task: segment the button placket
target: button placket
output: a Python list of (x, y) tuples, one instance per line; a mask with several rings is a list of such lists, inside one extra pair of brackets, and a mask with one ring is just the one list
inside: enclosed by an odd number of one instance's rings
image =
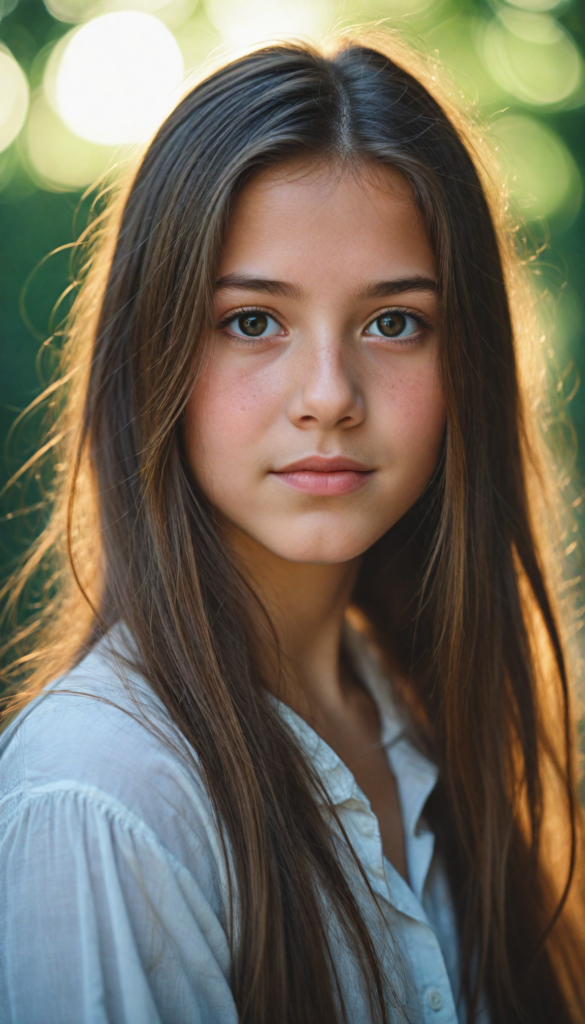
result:
[[(335, 806), (345, 833), (366, 874), (387, 926), (392, 935), (400, 933), (400, 943), (412, 967), (412, 995), (417, 999), (419, 1024), (456, 1024), (457, 1018), (451, 987), (439, 941), (428, 918), (422, 899), (425, 882), (433, 857), (434, 833), (419, 819), (426, 799), (436, 782), (437, 768), (412, 745), (396, 710), (388, 699), (386, 679), (377, 686), (371, 666), (361, 673), (372, 692), (380, 710), (383, 743), (398, 786), (407, 843), (410, 886), (384, 857), (378, 821), (366, 796), (347, 767), (307, 723), (284, 705), (282, 710), (324, 783), (330, 801)], [(363, 879), (345, 848), (345, 840), (334, 825), (333, 830), (349, 874), (360, 893), (364, 888)], [(372, 926), (381, 926), (379, 915), (374, 915)], [(369, 908), (368, 892), (364, 892), (364, 906)], [(379, 941), (386, 942), (382, 933)]]

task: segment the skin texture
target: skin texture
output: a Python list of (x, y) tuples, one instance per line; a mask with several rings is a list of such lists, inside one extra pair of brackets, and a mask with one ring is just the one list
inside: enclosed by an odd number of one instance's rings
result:
[[(202, 489), (219, 512), (231, 545), (271, 614), (295, 683), (283, 698), (312, 724), (350, 767), (378, 816), (385, 853), (403, 875), (407, 875), (400, 810), (395, 783), (379, 744), (378, 712), (364, 689), (342, 670), (339, 656), (343, 620), (362, 553), (378, 540), (420, 496), (436, 467), (445, 427), (445, 409), (439, 376), (435, 258), (408, 184), (396, 171), (373, 168), (351, 171), (298, 163), (261, 173), (246, 186), (236, 203), (219, 270), (215, 299), (216, 328), (208, 340), (210, 354), (188, 404), (184, 436), (190, 465)], [(291, 464), (314, 456), (344, 457), (360, 464), (361, 473), (282, 473)], [(405, 317), (405, 338), (384, 337), (376, 317), (396, 309)], [(268, 317), (265, 337), (245, 337), (238, 316), (259, 311)]]

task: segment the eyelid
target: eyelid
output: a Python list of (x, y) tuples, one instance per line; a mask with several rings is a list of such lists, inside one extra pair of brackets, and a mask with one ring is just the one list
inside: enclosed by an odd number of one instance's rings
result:
[(365, 330), (379, 318), (387, 313), (397, 312), (409, 316), (420, 324), (424, 328), (432, 331), (434, 326), (429, 317), (419, 310), (414, 310), (406, 306), (394, 305), (388, 305), (375, 313), (369, 317), (364, 329)]
[[(394, 304), (381, 308), (368, 318), (362, 331), (366, 331), (369, 326), (386, 313), (399, 312), (410, 317), (419, 323), (423, 329), (433, 330), (434, 326), (429, 317), (419, 310), (414, 310), (408, 307)], [(264, 313), (274, 319), (283, 333), (287, 330), (283, 324), (279, 315), (269, 307), (258, 304), (248, 304), (234, 308), (222, 316), (217, 323), (217, 330), (225, 329), (230, 322), (243, 314), (256, 311)], [(238, 337), (245, 337), (234, 332), (229, 336)], [(271, 337), (280, 337), (280, 333)], [(246, 341), (252, 341), (252, 338), (247, 338)]]
[[(259, 304), (250, 304), (252, 305), (240, 306), (235, 308), (221, 317), (217, 324), (217, 329), (224, 329), (233, 320), (246, 313), (253, 312), (261, 312), (272, 318), (278, 324), (282, 331), (286, 330), (282, 324), (280, 316), (268, 307), (263, 306)], [(234, 332), (233, 337), (246, 337), (243, 335), (238, 335)], [(248, 342), (255, 339), (247, 338)], [(257, 341), (266, 339), (256, 338)], [(281, 335), (274, 335), (275, 338)]]

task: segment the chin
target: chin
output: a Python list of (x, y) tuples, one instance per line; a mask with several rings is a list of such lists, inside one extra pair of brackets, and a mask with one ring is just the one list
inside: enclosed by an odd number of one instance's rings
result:
[(379, 537), (358, 537), (355, 532), (329, 530), (325, 536), (321, 531), (312, 536), (310, 532), (302, 531), (297, 537), (292, 530), (285, 540), (272, 538), (272, 542), (263, 544), (281, 558), (291, 562), (313, 564), (338, 564), (352, 561), (362, 555)]

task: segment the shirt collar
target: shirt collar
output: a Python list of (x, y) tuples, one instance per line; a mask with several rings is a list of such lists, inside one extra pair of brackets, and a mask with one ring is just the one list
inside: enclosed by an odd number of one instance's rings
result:
[[(374, 699), (380, 715), (382, 744), (386, 749), (397, 781), (402, 807), (405, 831), (415, 833), (425, 801), (437, 782), (438, 768), (420, 752), (409, 737), (409, 722), (398, 705), (392, 691), (392, 683), (383, 667), (377, 650), (367, 637), (346, 621), (344, 632), (344, 641), (360, 678)], [(276, 699), (276, 705), (316, 772), (330, 801), (336, 806), (352, 798), (366, 800), (352, 774), (339, 757), (303, 718), (282, 702)]]
[[(418, 919), (423, 912), (421, 906), (422, 894), (434, 852), (434, 836), (421, 817), (424, 806), (437, 781), (438, 769), (418, 748), (412, 740), (409, 721), (394, 697), (392, 683), (384, 669), (378, 651), (365, 635), (347, 623), (344, 638), (348, 652), (361, 679), (371, 694), (379, 710), (381, 726), (381, 739), (396, 781), (402, 813), (410, 888), (391, 866), (386, 864), (387, 879), (393, 894), (391, 898), (396, 906)], [(276, 701), (279, 710), (318, 776), (323, 786), (322, 800), (328, 799), (336, 808), (345, 805), (345, 810), (373, 814), (368, 799), (359, 787), (352, 773), (331, 748), (302, 718), (286, 705)], [(372, 839), (361, 845), (363, 855), (373, 863), (378, 862), (379, 834), (377, 827), (371, 833)]]
[[(352, 774), (339, 757), (305, 720), (288, 706), (277, 700), (276, 702), (279, 712), (298, 742), (305, 755), (314, 769), (323, 786), (324, 794), (333, 805), (337, 806), (351, 799), (364, 798)], [(318, 791), (317, 799), (322, 795)]]

